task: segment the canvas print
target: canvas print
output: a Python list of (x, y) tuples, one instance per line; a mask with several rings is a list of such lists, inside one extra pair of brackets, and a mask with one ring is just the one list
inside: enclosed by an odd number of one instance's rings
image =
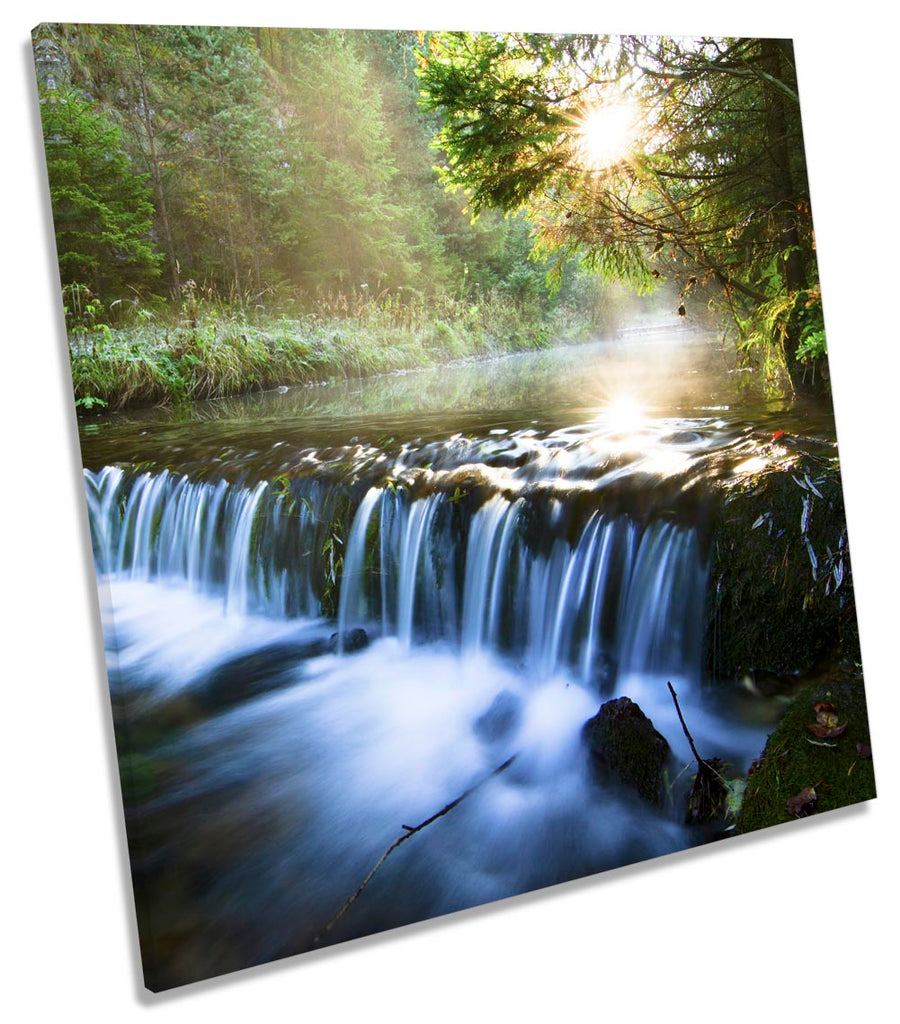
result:
[(145, 983), (163, 990), (716, 841), (722, 853), (745, 834), (873, 798), (875, 787), (801, 118), (802, 76), (787, 39), (129, 25), (43, 24), (33, 31), (35, 69)]

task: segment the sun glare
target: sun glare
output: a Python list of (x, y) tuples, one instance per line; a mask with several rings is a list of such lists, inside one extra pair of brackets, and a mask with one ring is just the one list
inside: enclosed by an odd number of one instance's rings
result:
[(606, 420), (611, 430), (619, 434), (633, 434), (642, 428), (645, 422), (645, 415), (642, 406), (630, 396), (622, 395), (612, 401), (605, 411)]
[(599, 103), (586, 112), (579, 122), (577, 130), (577, 142), (579, 157), (583, 164), (590, 169), (599, 170), (613, 166), (626, 158), (635, 141), (639, 116), (637, 104), (623, 99)]

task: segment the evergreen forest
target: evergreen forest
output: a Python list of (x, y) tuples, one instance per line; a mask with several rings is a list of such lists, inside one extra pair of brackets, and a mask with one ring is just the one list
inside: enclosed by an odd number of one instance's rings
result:
[(420, 33), (408, 32), (42, 24), (33, 34), (41, 113), (76, 399), (83, 411), (229, 395), (284, 384), (389, 371), (466, 357), (537, 347), (586, 335), (598, 324), (604, 297), (597, 279), (572, 258), (560, 288), (548, 282), (546, 264), (532, 253), (535, 224), (528, 211), (489, 210), (474, 220), (464, 193), (445, 190), (436, 169), (442, 157), (433, 147), (441, 116), (419, 104)]
[(83, 411), (223, 396), (285, 384), (369, 374), (572, 341), (612, 328), (626, 287), (637, 295), (661, 289), (665, 304), (682, 316), (701, 317), (713, 306), (746, 360), (760, 364), (772, 386), (791, 392), (828, 389), (826, 352), (792, 48), (779, 40), (325, 30), (106, 25), (40, 25), (32, 36), (76, 400)]
[(37, 85), (121, 785), (145, 986), (157, 992), (873, 799), (874, 771), (793, 46), (785, 39), (48, 24), (33, 32)]

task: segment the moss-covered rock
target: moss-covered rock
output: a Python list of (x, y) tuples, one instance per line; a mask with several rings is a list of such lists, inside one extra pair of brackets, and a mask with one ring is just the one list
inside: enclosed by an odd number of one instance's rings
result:
[(788, 676), (807, 672), (821, 655), (837, 650), (841, 656), (860, 660), (840, 473), (836, 458), (790, 453), (767, 471), (730, 481), (712, 534), (710, 590), (706, 643), (708, 672), (714, 677), (734, 678), (757, 670)]
[(749, 832), (811, 814), (834, 809), (874, 798), (876, 791), (865, 696), (862, 678), (855, 676), (838, 682), (822, 681), (805, 688), (796, 696), (775, 732), (770, 736), (762, 756), (751, 768), (736, 827), (738, 833)]

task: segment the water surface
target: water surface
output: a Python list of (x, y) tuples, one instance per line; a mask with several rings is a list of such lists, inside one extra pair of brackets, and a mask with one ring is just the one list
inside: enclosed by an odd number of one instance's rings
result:
[[(591, 344), (352, 382), (291, 389), (180, 409), (110, 416), (82, 424), (82, 443), (145, 964), (150, 985), (165, 987), (459, 909), (694, 845), (710, 837), (684, 827), (678, 803), (690, 778), (691, 755), (665, 684), (673, 681), (699, 748), (743, 771), (760, 750), (771, 718), (748, 713), (704, 681), (702, 652), (712, 485), (790, 456), (794, 448), (833, 452), (831, 409), (768, 396), (758, 374), (741, 369), (714, 337), (667, 322)], [(593, 770), (581, 733), (602, 702), (623, 694), (638, 702), (671, 744), (670, 799), (655, 808)], [(471, 795), (395, 851), (340, 921), (326, 927), (393, 841), (471, 789)]]

